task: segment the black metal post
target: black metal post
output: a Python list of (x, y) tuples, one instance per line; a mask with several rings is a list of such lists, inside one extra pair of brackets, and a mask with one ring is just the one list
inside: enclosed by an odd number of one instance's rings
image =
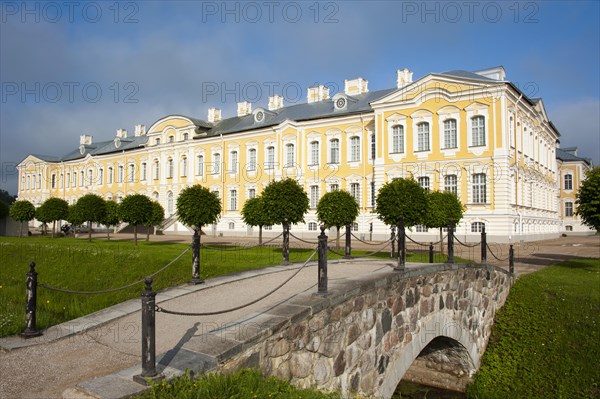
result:
[(328, 254), (327, 243), (328, 238), (325, 234), (325, 226), (320, 226), (321, 232), (318, 238), (318, 294), (327, 294), (328, 287), (327, 266), (327, 252)]
[(448, 227), (448, 256), (447, 263), (454, 263), (454, 226), (450, 225)]
[(26, 307), (25, 330), (19, 335), (24, 338), (31, 338), (41, 336), (43, 332), (36, 330), (36, 314), (37, 292), (37, 278), (38, 274), (35, 270), (35, 262), (30, 262), (30, 269), (27, 274), (26, 285)]
[(485, 224), (482, 228), (481, 235), (481, 263), (486, 264), (487, 262), (487, 237), (485, 229)]
[(200, 253), (201, 239), (200, 228), (194, 230), (192, 248), (193, 252), (192, 257), (192, 279), (189, 283), (194, 285), (203, 283), (205, 281), (201, 278), (200, 271)]
[(398, 259), (397, 266), (393, 269), (396, 271), (402, 271), (405, 269), (406, 257), (406, 243), (405, 230), (404, 221), (405, 220), (401, 219), (398, 225)]
[(434, 247), (433, 242), (430, 242), (429, 249), (429, 263), (434, 263)]
[(345, 238), (345, 258), (347, 259), (351, 258), (351, 226), (352, 225), (348, 224), (344, 227), (346, 227)]
[(514, 251), (513, 244), (510, 244), (509, 249), (509, 273), (512, 275), (514, 275)]
[(286, 265), (289, 264), (289, 225), (286, 220), (283, 224), (283, 244), (282, 251), (283, 259), (282, 264)]
[(142, 318), (141, 322), (142, 326), (141, 334), (142, 342), (141, 352), (142, 358), (142, 373), (133, 377), (136, 382), (146, 384), (146, 379), (156, 379), (160, 377), (156, 370), (155, 337), (156, 330), (155, 323), (155, 302), (156, 292), (153, 291), (152, 286), (153, 279), (150, 277), (145, 278), (145, 289), (141, 294), (142, 314)]
[(396, 226), (391, 225), (391, 245), (390, 258), (394, 258), (396, 253), (395, 245), (396, 243), (396, 239), (395, 232)]

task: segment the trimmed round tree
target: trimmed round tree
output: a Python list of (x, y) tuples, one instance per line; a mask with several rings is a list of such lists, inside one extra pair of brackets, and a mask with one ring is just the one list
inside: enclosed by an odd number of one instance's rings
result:
[(405, 227), (411, 227), (423, 223), (427, 209), (427, 197), (424, 189), (413, 179), (396, 178), (389, 181), (382, 186), (379, 191), (376, 198), (376, 212), (385, 224), (397, 226), (398, 232), (398, 265), (396, 269), (399, 270), (404, 269), (406, 256), (405, 245)]
[(42, 223), (42, 235), (46, 235), (47, 233), (47, 227), (48, 225), (52, 220), (50, 216), (47, 211), (47, 209), (42, 206), (41, 206), (37, 208), (36, 207), (35, 218), (36, 220)]
[(54, 239), (55, 235), (56, 221), (61, 220), (66, 220), (68, 213), (68, 209), (69, 205), (66, 201), (60, 198), (53, 197), (48, 199), (37, 209), (36, 213), (37, 219), (45, 223), (53, 223), (52, 232), (52, 236)]
[(75, 226), (79, 226), (85, 222), (85, 220), (84, 216), (80, 210), (80, 208), (75, 204), (69, 206), (68, 211), (67, 219), (66, 220), (72, 225), (72, 229), (75, 234)]
[(307, 194), (297, 181), (291, 178), (287, 178), (282, 180), (270, 182), (265, 188), (262, 194), (264, 210), (268, 218), (275, 223), (280, 223), (283, 227), (283, 245), (282, 252), (284, 265), (289, 263), (289, 225), (299, 223), (304, 221), (304, 216), (309, 207), (309, 199)]
[(273, 224), (273, 221), (269, 219), (267, 215), (264, 210), (264, 202), (261, 196), (259, 196), (249, 199), (245, 202), (241, 212), (244, 223), (251, 226), (259, 226), (259, 245), (262, 245), (262, 234), (263, 226), (268, 226)]
[(105, 202), (105, 208), (106, 210), (105, 215), (101, 223), (107, 227), (107, 239), (110, 240), (110, 231), (111, 227), (117, 226), (121, 221), (118, 214), (118, 210), (119, 204), (115, 201), (109, 200)]
[(91, 243), (92, 223), (96, 223), (101, 224), (106, 216), (106, 205), (103, 198), (95, 194), (86, 194), (77, 200), (77, 205), (82, 216), (88, 224), (88, 238)]
[(329, 192), (322, 196), (317, 205), (317, 217), (327, 228), (336, 227), (337, 231), (336, 244), (339, 249), (339, 244), (340, 230), (341, 226), (346, 226), (347, 234), (350, 232), (349, 227), (355, 221), (359, 214), (359, 206), (355, 198), (349, 192), (342, 190), (338, 190)]
[(147, 221), (152, 213), (152, 201), (148, 196), (141, 194), (135, 194), (131, 195), (127, 195), (119, 205), (118, 211), (118, 215), (121, 220), (133, 226), (134, 228), (134, 242), (137, 247), (137, 229), (138, 225), (143, 225), (147, 223)]
[(428, 209), (425, 217), (424, 224), (429, 228), (438, 228), (440, 236), (440, 252), (443, 252), (442, 229), (449, 226), (449, 225), (456, 226), (463, 216), (465, 209), (456, 195), (451, 192), (432, 191), (430, 192), (426, 192), (427, 196)]
[(180, 222), (194, 230), (193, 238), (192, 277), (191, 283), (196, 284), (203, 282), (200, 275), (200, 240), (201, 230), (203, 226), (217, 222), (221, 211), (221, 202), (219, 198), (216, 194), (211, 192), (206, 188), (198, 184), (193, 186), (187, 187), (179, 194), (176, 205), (178, 218)]
[(586, 174), (586, 178), (582, 181), (576, 196), (576, 201), (577, 207), (576, 214), (580, 216), (584, 224), (600, 232), (600, 167), (596, 167)]
[(9, 210), (9, 215), (16, 221), (20, 222), (20, 229), (19, 236), (22, 237), (23, 225), (24, 222), (29, 222), (35, 218), (36, 210), (33, 204), (26, 200), (19, 200), (12, 204)]
[(156, 226), (160, 225), (164, 220), (164, 214), (165, 216), (164, 208), (156, 201), (152, 201), (152, 212), (149, 219), (145, 225), (147, 229), (146, 241), (149, 241), (150, 237), (150, 228), (154, 228), (154, 233), (156, 233)]

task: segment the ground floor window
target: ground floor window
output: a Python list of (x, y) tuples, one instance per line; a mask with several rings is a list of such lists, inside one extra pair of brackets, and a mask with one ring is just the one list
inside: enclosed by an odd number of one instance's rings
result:
[(482, 232), (484, 227), (485, 227), (485, 223), (481, 222), (475, 222), (471, 224), (471, 232), (476, 233), (480, 233)]

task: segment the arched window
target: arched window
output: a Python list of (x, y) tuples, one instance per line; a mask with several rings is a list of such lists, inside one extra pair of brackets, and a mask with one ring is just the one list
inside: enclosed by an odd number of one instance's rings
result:
[(173, 178), (174, 170), (174, 163), (172, 158), (168, 158), (167, 163), (167, 178)]
[(360, 161), (360, 139), (358, 136), (354, 136), (350, 138), (350, 161), (353, 162)]
[(392, 127), (392, 152), (395, 153), (404, 153), (404, 126), (400, 125), (396, 125)]
[(471, 223), (471, 232), (474, 233), (480, 233), (482, 232), (484, 227), (485, 227), (485, 223), (481, 222), (475, 222)]
[(180, 161), (180, 176), (182, 177), (186, 177), (187, 175), (187, 157), (183, 155)]
[(228, 225), (229, 230), (234, 230), (235, 228), (235, 223), (233, 222), (229, 222)]
[(274, 168), (275, 160), (275, 149), (273, 146), (269, 146), (268, 148), (267, 146), (267, 159), (265, 167), (267, 169), (272, 169)]
[(418, 151), (426, 151), (430, 150), (429, 137), (430, 137), (429, 132), (429, 123), (425, 122), (417, 124), (417, 137)]
[(571, 174), (567, 174), (565, 175), (564, 176), (564, 190), (572, 190), (573, 188), (573, 179)]
[(330, 163), (334, 164), (338, 164), (340, 161), (340, 150), (339, 139), (334, 139), (330, 140)]
[(237, 173), (238, 169), (238, 152), (236, 151), (232, 151), (231, 150), (229, 159), (230, 163), (229, 168), (229, 173), (233, 174)]
[[(112, 184), (113, 182), (113, 178), (114, 172), (113, 167), (109, 167), (108, 170), (108, 177), (107, 175), (108, 184)], [(75, 187), (75, 184), (74, 185)]]
[(256, 149), (252, 148), (248, 150), (248, 155), (247, 170), (250, 171), (255, 171), (257, 167), (257, 153)]
[(173, 143), (174, 141), (174, 137), (175, 136), (172, 135), (168, 136), (168, 141), (169, 143)]
[(170, 216), (171, 215), (173, 214), (174, 204), (173, 194), (170, 190), (167, 194), (167, 212)]
[(158, 160), (154, 160), (153, 167), (153, 178), (154, 180), (158, 180), (160, 177), (160, 165)]
[(444, 178), (444, 190), (448, 192), (452, 192), (453, 194), (457, 195), (457, 175), (446, 175)]
[(57, 175), (53, 174), (51, 176), (51, 188), (54, 189), (56, 188), (56, 176)]
[(444, 148), (457, 148), (457, 123), (456, 119), (448, 119), (443, 122), (444, 130)]
[(286, 167), (292, 167), (294, 166), (295, 158), (294, 144), (293, 143), (290, 143), (286, 144)]
[(319, 142), (317, 141), (312, 141), (310, 144), (310, 165), (318, 165), (319, 163)]
[(129, 182), (134, 182), (135, 178), (135, 165), (133, 164), (129, 164), (128, 179)]
[(472, 186), (473, 194), (473, 203), (486, 203), (486, 174), (484, 173), (472, 174), (473, 182)]
[(203, 176), (204, 170), (204, 156), (202, 155), (197, 155), (196, 159), (197, 163), (196, 168), (196, 175), (199, 176)]
[(220, 173), (221, 159), (220, 153), (214, 153), (213, 156), (213, 174), (218, 174)]
[(155, 191), (156, 192), (153, 192), (152, 196), (155, 201), (158, 201), (159, 199), (159, 193)]
[(472, 125), (472, 146), (485, 146), (485, 118), (480, 115), (474, 117), (471, 119)]

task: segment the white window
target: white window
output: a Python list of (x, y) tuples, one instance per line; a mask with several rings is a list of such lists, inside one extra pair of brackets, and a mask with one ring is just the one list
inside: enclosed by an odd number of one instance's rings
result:
[(172, 135), (170, 136), (168, 136), (168, 141), (169, 143), (173, 143), (174, 141), (174, 136)]
[(430, 178), (425, 176), (426, 177), (419, 177), (418, 180), (419, 185), (425, 190), (428, 191), (430, 190)]
[(294, 165), (295, 154), (294, 149), (294, 144), (290, 143), (289, 143), (287, 144), (286, 145), (286, 167), (293, 167)]
[(485, 223), (481, 222), (475, 222), (471, 223), (471, 232), (474, 233), (480, 233), (482, 232), (484, 227), (485, 227)]
[(268, 148), (267, 146), (267, 161), (265, 167), (267, 169), (273, 169), (275, 164), (275, 149), (273, 146), (269, 146)]
[(425, 122), (424, 122), (417, 124), (417, 135), (418, 147), (418, 151), (427, 151), (430, 149), (429, 142), (429, 123)]
[(220, 172), (220, 166), (221, 160), (220, 153), (214, 153), (213, 156), (213, 169), (212, 173), (215, 174), (219, 174)]
[(167, 194), (167, 212), (169, 215), (173, 214), (174, 204), (173, 194), (170, 190)]
[(353, 162), (360, 161), (360, 138), (357, 136), (355, 136), (350, 138), (350, 161)]
[[(112, 184), (113, 182), (113, 176), (114, 172), (113, 171), (113, 167), (109, 167), (108, 170), (108, 174), (107, 181), (108, 179), (108, 184)], [(77, 185), (76, 184), (74, 179), (73, 186)], [(75, 175), (76, 174), (72, 175), (75, 176)]]
[(457, 123), (456, 119), (448, 119), (443, 122), (444, 130), (444, 148), (457, 148)]
[(236, 151), (231, 151), (230, 153), (230, 157), (229, 162), (230, 160), (229, 169), (229, 173), (233, 174), (237, 173), (238, 169), (238, 152)]
[(572, 217), (573, 215), (573, 202), (566, 202), (565, 205), (565, 216), (568, 217)]
[(426, 226), (422, 225), (416, 225), (415, 228), (416, 228), (416, 232), (426, 232), (424, 233), (428, 232), (428, 228)]
[[(85, 180), (84, 171), (80, 171), (80, 185), (82, 188), (85, 184)], [(123, 167), (121, 165), (121, 182), (123, 177), (122, 172)], [(40, 179), (40, 187), (41, 185), (41, 174), (39, 175)]]
[(404, 153), (404, 126), (400, 125), (396, 125), (392, 127), (392, 153)]
[(339, 185), (337, 184), (330, 184), (329, 186), (329, 190), (330, 192), (339, 190)]
[(251, 199), (256, 197), (256, 189), (252, 188), (248, 190), (248, 199)]
[(356, 223), (353, 223), (351, 227), (351, 231), (357, 232), (359, 229), (358, 223), (354, 222)]
[(228, 225), (229, 230), (234, 230), (235, 228), (235, 223), (233, 222), (229, 222)]
[(197, 163), (196, 168), (196, 175), (199, 176), (203, 176), (204, 170), (204, 156), (202, 155), (197, 155), (196, 159)]
[(564, 190), (572, 190), (573, 188), (573, 182), (572, 175), (570, 174), (566, 174), (564, 177)]
[(472, 146), (485, 146), (485, 118), (482, 116), (476, 116), (471, 119), (472, 125)]
[(512, 147), (514, 147), (514, 120), (513, 116), (510, 116), (509, 121), (509, 145)]
[(451, 192), (456, 195), (458, 194), (457, 189), (457, 176), (455, 175), (446, 175), (444, 178), (444, 190), (448, 192)]
[[(118, 165), (117, 182), (118, 183), (122, 183), (124, 179), (124, 168), (121, 164), (119, 167)], [(83, 186), (83, 183), (82, 184)]]
[(263, 226), (263, 230), (272, 230), (272, 225), (268, 225), (270, 226)]
[(484, 173), (472, 174), (473, 183), (472, 185), (473, 193), (473, 203), (486, 203), (486, 174)]
[(253, 148), (248, 150), (248, 161), (247, 170), (250, 171), (255, 171), (257, 167), (257, 153), (256, 149)]
[(153, 178), (154, 180), (158, 180), (160, 176), (160, 168), (159, 161), (157, 160), (155, 160), (153, 166)]
[(319, 143), (318, 141), (314, 141), (310, 143), (310, 165), (318, 165), (319, 163)]
[(340, 161), (340, 150), (339, 139), (334, 139), (330, 140), (330, 163), (334, 164), (338, 164)]
[(189, 137), (189, 135), (186, 131), (186, 133), (183, 133), (183, 141), (187, 141)]
[(375, 134), (371, 134), (370, 139), (370, 146), (371, 152), (370, 159), (374, 160), (376, 157), (376, 138)]
[(129, 166), (128, 177), (128, 181), (130, 182), (134, 182), (135, 174), (135, 166), (134, 164), (130, 164)]
[(371, 207), (374, 207), (376, 204), (376, 195), (377, 195), (375, 183), (373, 180), (371, 183), (370, 181), (370, 203)]
[(144, 181), (147, 179), (147, 163), (145, 162), (144, 161), (141, 165), (141, 173), (140, 178), (143, 182)]
[(174, 170), (174, 163), (172, 158), (169, 158), (167, 161), (167, 178), (173, 178)]
[(182, 177), (186, 177), (187, 175), (187, 157), (183, 155), (180, 161), (180, 176)]
[(311, 231), (317, 231), (317, 223), (315, 222), (309, 222), (308, 225), (308, 230)]
[(93, 179), (93, 174), (92, 169), (89, 169), (87, 175), (88, 173), (87, 180), (87, 184), (88, 186), (92, 185)]
[[(69, 188), (70, 186), (70, 181), (71, 177), (70, 173), (67, 173), (66, 176), (66, 187)], [(26, 186), (28, 190), (30, 187), (30, 176), (27, 176), (27, 184)]]
[(355, 200), (360, 204), (360, 184), (358, 183), (351, 183), (350, 186), (350, 193)]
[(159, 145), (160, 143), (160, 138), (156, 138), (155, 141), (155, 145)]
[(316, 208), (319, 200), (319, 186), (315, 185), (311, 186), (310, 187), (310, 207), (312, 208)]
[(230, 190), (230, 209), (228, 210), (237, 210), (237, 190)]
[(51, 187), (52, 189), (56, 188), (56, 176), (57, 175), (53, 174), (51, 176)]

